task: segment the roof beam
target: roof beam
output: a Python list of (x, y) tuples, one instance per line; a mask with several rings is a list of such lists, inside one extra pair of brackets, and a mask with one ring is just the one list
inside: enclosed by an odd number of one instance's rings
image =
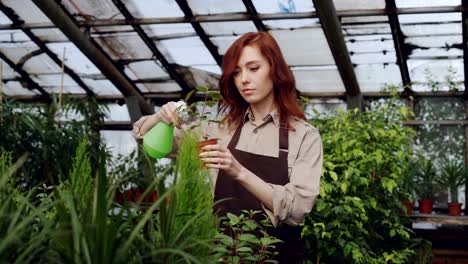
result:
[(147, 103), (139, 91), (130, 81), (127, 76), (120, 71), (104, 51), (102, 51), (94, 41), (81, 31), (72, 18), (62, 8), (57, 2), (45, 0), (33, 0), (37, 7), (48, 16), (51, 21), (55, 23), (60, 30), (89, 58), (96, 66), (117, 88), (125, 96), (136, 96), (143, 113), (148, 114), (154, 113), (154, 107)]
[[(196, 32), (215, 60), (218, 65), (221, 66), (222, 62), (222, 58), (218, 52), (218, 49), (209, 38), (209, 37), (205, 32), (198, 21), (191, 21), (190, 23)], [(180, 8), (183, 12), (186, 18), (191, 18), (194, 16), (193, 15), (192, 11), (187, 2), (187, 0), (176, 0), (176, 1)]]
[(46, 91), (38, 84), (33, 80), (32, 80), (27, 72), (8, 58), (6, 55), (1, 52), (0, 53), (0, 59), (4, 61), (6, 63), (20, 75), (23, 80), (27, 83), (29, 87), (27, 88), (31, 89), (35, 89), (39, 91), (40, 91), (41, 95), (40, 97), (41, 97), (47, 102), (51, 102), (51, 98), (47, 91)]
[(251, 0), (243, 0), (243, 2), (247, 10), (247, 14), (250, 16), (258, 31), (262, 32), (266, 32), (267, 30), (267, 29), (263, 22), (261, 18), (259, 18), (257, 11)]
[(464, 69), (464, 86), (465, 88), (463, 97), (467, 100), (468, 100), (468, 0), (462, 0), (462, 5), (463, 9), (462, 16), (462, 38), (463, 40), (462, 45), (463, 49)]
[[(144, 42), (147, 46), (152, 52), (155, 57), (160, 61), (162, 65), (166, 70), (171, 78), (176, 81), (176, 82), (181, 88), (184, 93), (188, 93), (192, 87), (190, 87), (179, 73), (175, 69), (166, 59), (156, 46), (152, 40), (146, 33), (140, 25), (132, 25), (133, 28)], [(111, 0), (119, 10), (126, 20), (131, 20), (135, 18), (133, 16), (124, 4), (119, 0)]]
[(362, 95), (357, 80), (347, 47), (343, 35), (341, 25), (337, 16), (333, 1), (327, 0), (314, 0), (315, 7), (319, 16), (320, 22), (324, 32), (336, 65), (337, 67), (346, 90), (348, 106), (350, 108), (354, 108), (363, 109)]
[[(33, 34), (31, 30), (26, 28), (22, 28), (22, 31), (45, 53), (60, 67), (62, 67), (63, 62), (59, 59), (57, 55), (50, 50), (43, 41)], [(81, 79), (74, 71), (67, 66), (63, 65), (64, 72), (70, 76), (82, 89), (84, 89), (87, 94), (91, 96), (95, 94)], [(6, 6), (0, 2), (0, 9), (14, 24), (19, 25), (23, 24), (24, 22), (14, 11), (14, 10)]]
[[(293, 19), (314, 18), (318, 17), (317, 12), (278, 13), (276, 14), (261, 14), (253, 15), (247, 12), (243, 13), (231, 13), (211, 15), (200, 15), (189, 18), (153, 18), (131, 19), (110, 19), (80, 21), (76, 23), (81, 27), (103, 27), (112, 26), (135, 25), (164, 24), (173, 23), (208, 22), (240, 21), (261, 20), (272, 20)], [(416, 14), (443, 13), (462, 12), (461, 6), (441, 7), (402, 8), (391, 10), (380, 9), (358, 10), (345, 10), (336, 12), (338, 17), (367, 16), (387, 15), (389, 14)], [(51, 23), (23, 23), (25, 24), (0, 25), (0, 30), (23, 29), (39, 29), (56, 28), (55, 24)]]
[(386, 0), (386, 10), (388, 13), (387, 15), (389, 20), (395, 49), (397, 58), (397, 64), (399, 65), (402, 81), (405, 91), (405, 95), (408, 96), (413, 94), (413, 91), (411, 89), (411, 81), (408, 68), (407, 60), (408, 56), (408, 52), (406, 51), (405, 46), (404, 39), (405, 37), (402, 32), (399, 21), (398, 14), (390, 10), (397, 10), (395, 0)]

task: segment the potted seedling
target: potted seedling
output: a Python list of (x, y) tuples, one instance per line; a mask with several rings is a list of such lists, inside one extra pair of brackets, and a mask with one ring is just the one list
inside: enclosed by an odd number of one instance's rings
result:
[(420, 158), (416, 166), (415, 178), (416, 186), (416, 192), (419, 198), (418, 202), (419, 206), (419, 212), (425, 214), (432, 214), (434, 195), (434, 185), (437, 175), (434, 165), (431, 161), (421, 157)]
[(412, 215), (414, 207), (414, 197), (413, 193), (415, 190), (415, 180), (414, 180), (417, 170), (416, 163), (413, 163), (409, 168), (407, 173), (402, 182), (401, 187), (400, 185), (402, 192), (403, 190), (404, 196), (403, 204), (406, 208), (406, 212), (405, 210), (406, 215)]
[(461, 213), (461, 209), (462, 203), (458, 203), (458, 188), (464, 184), (466, 180), (467, 171), (462, 161), (460, 161), (453, 159), (444, 159), (440, 164), (441, 173), (437, 179), (438, 183), (444, 186), (448, 189), (450, 196), (448, 207), (449, 215), (454, 216), (459, 216)]

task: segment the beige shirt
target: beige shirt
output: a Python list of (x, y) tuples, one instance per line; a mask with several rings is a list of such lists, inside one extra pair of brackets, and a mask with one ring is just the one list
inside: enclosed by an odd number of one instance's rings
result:
[[(273, 210), (263, 207), (266, 213), (275, 226), (283, 222), (290, 225), (297, 225), (302, 222), (305, 215), (310, 212), (319, 194), (323, 155), (321, 138), (318, 129), (302, 119), (291, 118), (290, 122), (295, 131), (289, 131), (288, 169), (290, 182), (283, 186), (270, 184), (273, 189)], [(274, 157), (278, 157), (279, 147), (279, 114), (275, 111), (269, 114), (260, 122), (254, 123), (255, 119), (251, 113), (247, 112), (243, 128), (236, 149), (256, 154)], [(220, 145), (227, 147), (235, 130), (229, 130), (226, 125), (215, 123), (202, 124), (203, 133), (210, 138), (218, 138)], [(159, 120), (158, 114), (146, 116), (134, 123), (133, 132), (136, 138), (140, 139), (148, 131), (142, 131), (143, 124), (148, 128), (148, 124), (156, 124)], [(212, 180), (212, 191), (214, 192), (218, 170), (212, 169), (210, 173)], [(173, 152), (177, 149), (182, 132), (176, 129)]]

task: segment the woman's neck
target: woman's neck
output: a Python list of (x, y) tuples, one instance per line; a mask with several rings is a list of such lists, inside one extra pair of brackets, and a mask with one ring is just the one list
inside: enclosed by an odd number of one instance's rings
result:
[(277, 107), (276, 102), (272, 100), (271, 102), (264, 102), (257, 104), (251, 104), (250, 107), (252, 113), (256, 120), (260, 120), (264, 118), (267, 114), (271, 113), (272, 111), (277, 109)]

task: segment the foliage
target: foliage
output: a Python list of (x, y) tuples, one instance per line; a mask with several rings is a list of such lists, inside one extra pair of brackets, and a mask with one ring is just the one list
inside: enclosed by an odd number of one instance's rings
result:
[(416, 164), (415, 165), (415, 169), (413, 177), (416, 183), (416, 187), (415, 190), (420, 199), (434, 199), (434, 185), (437, 175), (436, 169), (432, 161), (420, 156)]
[(440, 184), (448, 188), (451, 198), (451, 202), (458, 203), (458, 188), (464, 184), (468, 178), (468, 172), (463, 162), (458, 160), (452, 159), (443, 159), (440, 164), (440, 174), (437, 178), (436, 181)]
[(55, 119), (57, 111), (57, 105), (55, 101), (51, 104), (46, 105), (34, 104), (22, 104), (12, 101), (0, 102), (0, 144), (3, 149), (12, 152), (13, 158), (17, 159), (24, 154), (28, 153), (28, 159), (17, 173), (18, 184), (25, 188), (32, 188), (45, 182), (49, 185), (57, 184), (59, 178), (66, 179), (71, 168), (71, 160), (81, 139), (87, 134), (93, 148), (89, 151), (93, 161), (104, 149), (104, 145), (100, 140), (99, 133), (96, 128), (103, 120), (105, 109), (92, 99), (87, 100), (69, 101), (64, 104), (65, 111), (70, 112), (76, 111), (84, 117), (90, 116), (89, 112), (93, 109), (93, 118), (86, 118), (81, 121), (73, 120), (69, 122), (57, 123)]
[(324, 149), (324, 163), (320, 196), (311, 214), (306, 217), (303, 234), (310, 252), (314, 252), (312, 258), (315, 263), (332, 263), (338, 261), (349, 263), (404, 263), (415, 252), (409, 248), (412, 231), (403, 225), (408, 219), (402, 213), (401, 201), (409, 194), (400, 188), (413, 158), (411, 145), (414, 134), (412, 129), (404, 127), (400, 122), (412, 116), (411, 111), (394, 103), (390, 100), (374, 106), (374, 110), (361, 113), (356, 110), (345, 112), (339, 111), (336, 116), (329, 119), (310, 121), (321, 130)]
[(257, 211), (243, 211), (239, 216), (229, 213), (221, 220), (223, 225), (232, 232), (231, 237), (221, 232), (216, 235), (217, 243), (214, 247), (215, 256), (218, 262), (225, 263), (278, 263), (272, 259), (277, 253), (275, 251), (275, 244), (282, 243), (282, 241), (270, 235), (266, 232), (264, 227), (271, 225), (267, 219), (260, 223), (254, 220), (254, 215), (261, 213)]

